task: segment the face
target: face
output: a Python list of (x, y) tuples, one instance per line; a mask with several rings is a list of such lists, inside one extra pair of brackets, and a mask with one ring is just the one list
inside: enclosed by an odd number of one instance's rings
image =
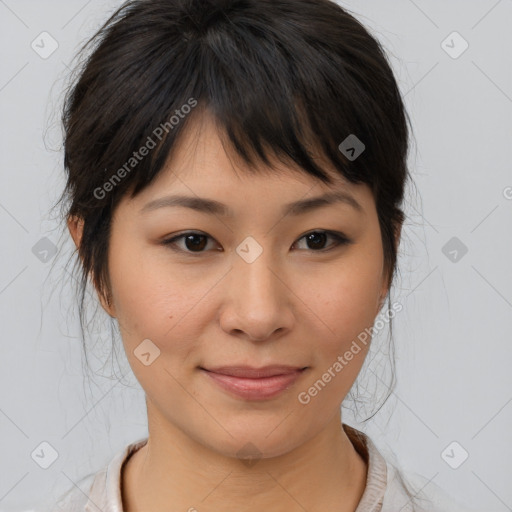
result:
[[(338, 371), (332, 370), (362, 332), (373, 325), (382, 298), (387, 292), (380, 231), (373, 197), (368, 186), (351, 184), (338, 177), (335, 185), (325, 185), (293, 168), (276, 163), (278, 171), (253, 175), (240, 172), (242, 164), (233, 164), (234, 155), (227, 155), (213, 125), (204, 119), (201, 131), (189, 130), (159, 178), (132, 200), (125, 198), (114, 213), (109, 251), (109, 268), (112, 291), (111, 307), (104, 306), (118, 321), (128, 360), (147, 397), (148, 420), (177, 428), (198, 443), (223, 455), (234, 456), (249, 440), (267, 457), (281, 455), (317, 435), (340, 410), (341, 403), (358, 375), (368, 347), (360, 343), (361, 350)], [(257, 368), (277, 364), (306, 368), (291, 385), (270, 398), (242, 398), (223, 388), (201, 368), (248, 365)], [(177, 195), (214, 200), (225, 205), (225, 211), (199, 210), (182, 205), (154, 204), (155, 200)], [(283, 213), (286, 205), (335, 192), (349, 195), (359, 208), (347, 200)], [(316, 393), (307, 392), (320, 378), (324, 383)]]

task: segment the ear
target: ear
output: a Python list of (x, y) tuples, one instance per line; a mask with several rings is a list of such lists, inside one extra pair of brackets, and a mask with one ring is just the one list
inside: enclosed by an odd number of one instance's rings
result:
[[(76, 216), (72, 216), (68, 218), (67, 225), (73, 240), (78, 251), (79, 250), (82, 238), (83, 233), (84, 221), (82, 218)], [(106, 297), (101, 293), (98, 290), (97, 284), (95, 284), (93, 279), (93, 283), (98, 295), (98, 297), (103, 308), (111, 317), (115, 317), (115, 311), (110, 295), (107, 290), (107, 295)]]
[(83, 227), (84, 223), (83, 219), (76, 216), (70, 216), (67, 221), (67, 225), (71, 235), (77, 249), (79, 249), (82, 236), (83, 232)]
[[(383, 306), (386, 297), (389, 290), (390, 284), (390, 276), (389, 280), (383, 279), (383, 285), (377, 301), (377, 314)], [(397, 223), (394, 230), (394, 238), (395, 250), (398, 254), (398, 249), (400, 241), (402, 228), (402, 223)]]
[(401, 235), (403, 224), (404, 223), (398, 223), (395, 227), (394, 231), (395, 239), (395, 248), (396, 252), (398, 252), (399, 242), (400, 244)]

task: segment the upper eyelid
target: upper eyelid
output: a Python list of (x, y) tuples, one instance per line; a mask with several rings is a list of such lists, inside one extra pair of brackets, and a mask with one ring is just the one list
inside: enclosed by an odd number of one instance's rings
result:
[[(343, 233), (331, 230), (318, 228), (310, 230), (299, 236), (296, 240), (297, 241), (312, 233), (323, 233), (334, 238), (338, 245), (348, 245), (353, 241)], [(171, 245), (189, 235), (195, 235), (204, 236), (216, 242), (215, 238), (210, 235), (203, 232), (190, 231), (186, 231), (163, 240), (161, 244), (167, 245)], [(198, 255), (206, 251), (201, 251), (196, 253), (179, 248), (177, 249), (189, 254), (196, 254)], [(319, 249), (321, 250), (311, 252), (321, 252), (327, 249)]]

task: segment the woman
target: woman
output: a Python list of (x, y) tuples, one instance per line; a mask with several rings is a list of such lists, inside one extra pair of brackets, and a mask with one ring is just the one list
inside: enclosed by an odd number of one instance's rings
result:
[(339, 409), (359, 373), (371, 341), (370, 330), (387, 297), (396, 271), (397, 252), (404, 215), (401, 206), (407, 178), (408, 118), (393, 74), (382, 47), (353, 16), (329, 0), (143, 0), (126, 2), (89, 42), (94, 47), (67, 96), (64, 109), (67, 223), (80, 257), (83, 287), (91, 277), (104, 310), (117, 321), (130, 366), (146, 394), (149, 436), (127, 446), (101, 471), (89, 477), (87, 496), (78, 490), (69, 492), (54, 510), (100, 510), (104, 512), (241, 510), (370, 512), (459, 510), (447, 497), (441, 506), (436, 497), (418, 491), (382, 456), (368, 436), (342, 422)]

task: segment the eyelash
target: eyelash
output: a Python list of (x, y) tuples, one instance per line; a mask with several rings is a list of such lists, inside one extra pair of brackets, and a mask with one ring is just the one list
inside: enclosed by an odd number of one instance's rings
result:
[[(322, 253), (330, 251), (339, 247), (348, 245), (352, 243), (352, 240), (351, 240), (341, 233), (325, 230), (313, 230), (300, 237), (297, 241), (301, 240), (309, 235), (316, 233), (324, 234), (333, 238), (337, 243), (332, 247), (325, 249), (314, 250), (310, 249), (311, 252)], [(160, 243), (174, 251), (184, 253), (193, 256), (198, 256), (207, 251), (201, 251), (195, 252), (179, 248), (175, 245), (177, 241), (191, 235), (201, 236), (212, 239), (209, 235), (197, 232), (189, 231), (163, 241)]]

